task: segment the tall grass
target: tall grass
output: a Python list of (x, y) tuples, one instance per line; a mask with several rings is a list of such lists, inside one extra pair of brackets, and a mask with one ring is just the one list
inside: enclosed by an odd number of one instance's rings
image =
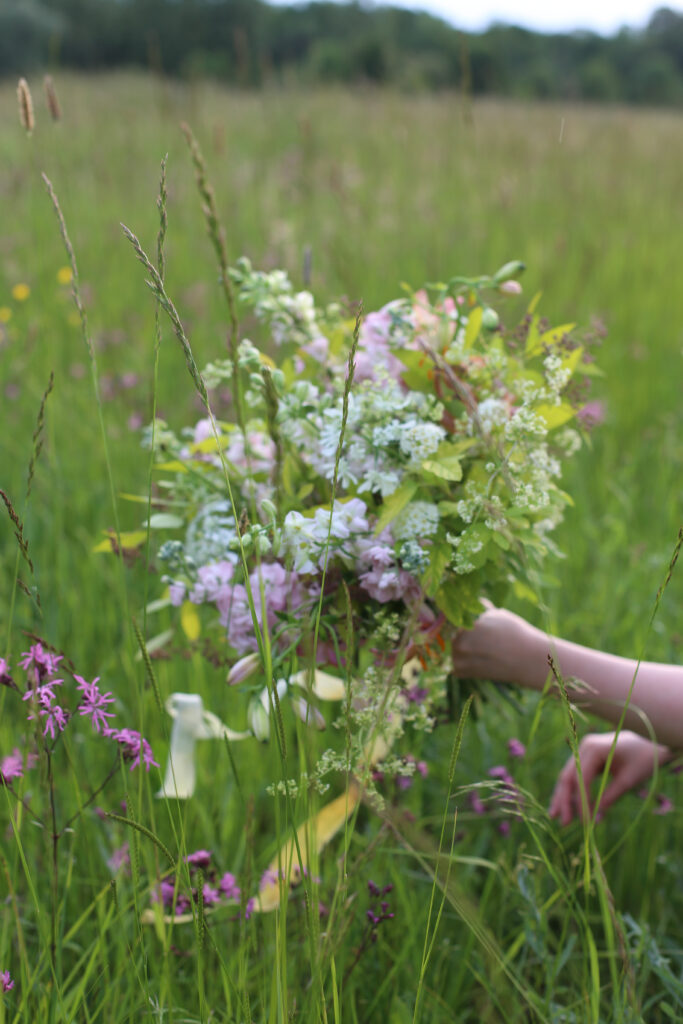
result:
[[(224, 221), (230, 257), (245, 252), (258, 265), (284, 265), (300, 281), (312, 253), (312, 284), (322, 298), (344, 293), (370, 310), (393, 296), (401, 279), (416, 284), (462, 270), (485, 270), (519, 254), (528, 264), (526, 292), (543, 291), (542, 308), (559, 321), (605, 319), (610, 336), (599, 357), (606, 376), (595, 385), (608, 416), (565, 480), (575, 502), (558, 539), (567, 556), (536, 581), (543, 607), (521, 609), (573, 639), (624, 654), (673, 661), (680, 655), (681, 572), (658, 597), (680, 524), (682, 295), (677, 283), (682, 222), (677, 169), (683, 156), (679, 117), (652, 112), (482, 102), (466, 117), (457, 99), (376, 94), (242, 94), (123, 76), (58, 82), (64, 120), (53, 124), (39, 108), (31, 139), (19, 129), (13, 86), (0, 89), (0, 191), (4, 207), (0, 259), (0, 304), (12, 314), (0, 331), (0, 487), (20, 510), (31, 463), (33, 493), (20, 518), (42, 600), (42, 613), (18, 591), (12, 651), (24, 650), (21, 630), (37, 632), (66, 652), (87, 678), (100, 674), (133, 726), (143, 721), (161, 761), (169, 732), (154, 692), (192, 691), (228, 722), (236, 712), (223, 667), (192, 653), (152, 662), (153, 679), (136, 655), (129, 612), (152, 634), (167, 627), (166, 610), (146, 614), (149, 581), (143, 560), (125, 569), (91, 550), (104, 531), (137, 527), (140, 508), (120, 499), (149, 489), (148, 464), (128, 420), (157, 412), (176, 428), (189, 420), (195, 399), (180, 350), (156, 313), (118, 222), (130, 223), (148, 253), (160, 231), (154, 204), (159, 162), (166, 152), (168, 233), (158, 249), (157, 272), (200, 366), (224, 348), (235, 327), (213, 251), (206, 238), (179, 120), (190, 121), (210, 164), (215, 192), (214, 221)], [(169, 867), (186, 886), (185, 853), (211, 848), (219, 868), (236, 873), (249, 895), (291, 828), (316, 806), (276, 801), (260, 789), (262, 778), (282, 779), (281, 745), (201, 748), (198, 793), (188, 802), (155, 802), (153, 781), (122, 772), (104, 799), (105, 821), (89, 806), (61, 840), (59, 873), (50, 875), (47, 837), (7, 792), (0, 793), (6, 832), (0, 865), (7, 910), (0, 925), (0, 971), (10, 965), (17, 985), (0, 1006), (0, 1021), (278, 1020), (503, 1021), (666, 1021), (683, 1015), (680, 813), (658, 818), (631, 795), (599, 826), (559, 831), (543, 810), (556, 772), (583, 725), (547, 698), (523, 700), (525, 716), (503, 701), (476, 702), (455, 747), (451, 725), (423, 741), (431, 775), (379, 816), (366, 807), (315, 869), (322, 878), (292, 892), (285, 911), (245, 919), (244, 908), (207, 915), (199, 905), (189, 924), (141, 923), (155, 879)], [(39, 170), (53, 180), (76, 252), (93, 353), (84, 353), (68, 289), (55, 278), (66, 262)], [(526, 797), (506, 839), (497, 828), (504, 819), (488, 769), (506, 759), (506, 739), (517, 733), (529, 748), (514, 774)], [(95, 741), (67, 747), (71, 764), (89, 764), (88, 778), (74, 774), (61, 796), (63, 821), (84, 805), (109, 764)], [(10, 610), (18, 555), (9, 518), (2, 536), (3, 608)], [(389, 900), (395, 916), (369, 931), (370, 883), (394, 886)], [(0, 754), (11, 751), (17, 726), (6, 691), (0, 693)], [(35, 463), (34, 427), (50, 369), (56, 380), (45, 413), (45, 449)], [(285, 711), (282, 717), (283, 748), (296, 752), (312, 741)], [(107, 857), (127, 839), (130, 871), (108, 869)], [(27, 777), (20, 792), (30, 804), (47, 780)], [(471, 811), (467, 786), (487, 797), (485, 816)], [(19, 281), (32, 287), (25, 303), (10, 294)], [(619, 840), (641, 809), (640, 824), (627, 843)], [(676, 798), (676, 779), (656, 783)]]

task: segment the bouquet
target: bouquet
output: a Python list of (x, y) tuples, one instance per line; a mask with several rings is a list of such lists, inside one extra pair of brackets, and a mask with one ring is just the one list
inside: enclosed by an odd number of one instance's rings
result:
[[(308, 290), (296, 292), (285, 271), (256, 271), (245, 258), (229, 270), (232, 300), (243, 321), (242, 340), (234, 339), (231, 358), (218, 358), (195, 375), (209, 415), (176, 433), (158, 419), (145, 432), (145, 444), (152, 448), (159, 487), (155, 510), (145, 527), (171, 535), (157, 549), (167, 594), (153, 605), (178, 607), (177, 625), (186, 642), (226, 658), (229, 681), (245, 693), (246, 735), (265, 739), (287, 693), (294, 709), (308, 724), (324, 726), (318, 699), (345, 700), (346, 749), (325, 751), (308, 783), (324, 791), (331, 771), (349, 772), (371, 787), (387, 774), (409, 779), (419, 762), (396, 751), (396, 742), (407, 726), (431, 730), (448, 675), (449, 632), (472, 624), (485, 595), (500, 603), (509, 587), (527, 596), (529, 572), (557, 551), (552, 536), (570, 499), (558, 484), (562, 465), (581, 445), (580, 418), (586, 376), (596, 372), (586, 345), (568, 324), (553, 328), (536, 313), (537, 295), (516, 327), (507, 329), (491, 303), (501, 294), (520, 295), (521, 262), (508, 263), (492, 276), (452, 279), (410, 291), (367, 316), (341, 302), (319, 307)], [(225, 419), (212, 411), (227, 393)], [(303, 779), (280, 783), (295, 793)]]

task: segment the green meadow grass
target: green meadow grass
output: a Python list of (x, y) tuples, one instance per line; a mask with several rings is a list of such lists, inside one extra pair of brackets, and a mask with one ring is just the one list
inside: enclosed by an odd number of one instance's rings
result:
[[(54, 125), (36, 93), (36, 133), (27, 139), (19, 127), (12, 84), (0, 92), (0, 394), (0, 484), (22, 517), (42, 601), (42, 618), (20, 591), (8, 635), (17, 549), (8, 518), (1, 535), (0, 654), (28, 649), (22, 630), (37, 632), (70, 656), (82, 676), (97, 676), (120, 697), (120, 718), (144, 730), (163, 766), (169, 731), (139, 660), (130, 620), (160, 588), (139, 562), (128, 568), (91, 550), (117, 516), (123, 529), (139, 527), (141, 507), (110, 496), (107, 456), (116, 492), (146, 493), (149, 465), (130, 417), (150, 421), (154, 388), (154, 300), (119, 225), (122, 221), (155, 252), (159, 163), (168, 152), (167, 290), (179, 308), (199, 366), (225, 350), (226, 314), (179, 121), (189, 121), (205, 152), (232, 258), (246, 253), (258, 267), (285, 266), (301, 285), (306, 248), (312, 255), (312, 288), (322, 301), (343, 294), (373, 309), (396, 295), (401, 280), (416, 285), (459, 272), (489, 272), (516, 256), (527, 262), (524, 302), (542, 290), (541, 308), (555, 323), (603, 321), (608, 330), (592, 395), (606, 404), (606, 418), (565, 475), (574, 502), (557, 537), (565, 555), (536, 583), (541, 603), (515, 609), (578, 642), (652, 660), (680, 661), (682, 577), (674, 572), (651, 628), (650, 617), (681, 523), (683, 296), (681, 273), (683, 131), (678, 114), (555, 105), (535, 106), (380, 93), (229, 93), (207, 84), (185, 87), (141, 77), (92, 77), (57, 81), (64, 118)], [(458, 812), (451, 855), (451, 815), (438, 853), (454, 727), (439, 728), (422, 746), (431, 771), (382, 820), (363, 807), (347, 846), (348, 880), (341, 880), (342, 836), (320, 860), (321, 883), (306, 888), (331, 914), (311, 917), (297, 889), (286, 913), (241, 920), (227, 913), (163, 933), (138, 922), (166, 854), (149, 836), (88, 810), (60, 842), (59, 887), (52, 888), (49, 837), (24, 812), (12, 836), (13, 801), (2, 796), (0, 971), (9, 968), (17, 984), (0, 1005), (0, 1021), (442, 1021), (665, 1021), (683, 1018), (683, 872), (677, 852), (683, 833), (680, 810), (659, 818), (637, 796), (628, 796), (592, 834), (551, 826), (543, 814), (571, 734), (561, 708), (523, 697), (524, 714), (498, 698), (469, 715), (454, 779)], [(101, 805), (143, 823), (174, 856), (203, 847), (253, 891), (283, 832), (284, 810), (262, 787), (281, 772), (275, 743), (257, 749), (255, 742), (227, 750), (200, 744), (197, 795), (180, 807), (153, 800), (157, 777), (116, 776)], [(514, 775), (528, 794), (524, 818), (503, 838), (496, 815), (475, 816), (459, 787), (486, 781), (489, 767), (509, 761), (505, 741), (515, 734), (529, 746)], [(239, 728), (224, 672), (195, 655), (153, 662), (160, 694), (196, 690), (210, 709)], [(180, 348), (164, 322), (156, 394), (158, 412), (176, 429), (200, 413)], [(95, 354), (107, 445), (105, 452), (88, 357), (69, 291), (56, 277), (67, 260), (40, 171), (55, 185), (74, 246)], [(67, 754), (78, 771), (60, 782), (60, 810), (67, 819), (110, 767), (99, 743), (72, 741)], [(369, 945), (365, 926), (369, 880), (392, 885), (390, 919)], [(23, 500), (38, 408), (52, 369), (56, 377), (28, 507)], [(10, 693), (0, 693), (0, 754), (11, 752), (20, 724)], [(127, 839), (132, 873), (112, 875), (105, 861)], [(667, 776), (655, 785), (677, 802), (678, 780)], [(147, 639), (168, 625), (163, 612), (146, 622)], [(28, 776), (23, 791), (38, 798), (47, 780)], [(524, 303), (509, 299), (503, 318), (519, 316)], [(23, 303), (11, 294), (19, 282), (31, 288)], [(286, 718), (289, 746), (295, 745), (296, 725)]]

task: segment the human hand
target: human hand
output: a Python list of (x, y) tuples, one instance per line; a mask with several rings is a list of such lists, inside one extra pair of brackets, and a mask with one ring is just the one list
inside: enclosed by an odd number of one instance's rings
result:
[[(562, 825), (568, 825), (574, 817), (580, 818), (584, 812), (582, 789), (586, 792), (585, 809), (591, 815), (595, 812), (594, 802), (590, 796), (591, 783), (603, 773), (614, 740), (615, 732), (601, 734), (588, 734), (580, 743), (578, 752), (581, 769), (581, 781), (578, 774), (575, 758), (571, 756), (559, 775), (551, 801), (549, 811), (551, 817), (559, 818)], [(672, 756), (668, 749), (630, 731), (621, 731), (618, 736), (609, 771), (612, 780), (605, 786), (596, 820), (600, 820), (608, 808), (626, 792), (650, 777), (657, 766), (663, 764)]]
[(485, 610), (471, 629), (460, 629), (454, 637), (451, 648), (453, 672), (456, 676), (517, 684), (525, 686), (542, 686), (547, 673), (546, 653), (547, 641), (544, 635), (519, 616), (506, 610), (494, 607), (490, 602), (484, 600)]

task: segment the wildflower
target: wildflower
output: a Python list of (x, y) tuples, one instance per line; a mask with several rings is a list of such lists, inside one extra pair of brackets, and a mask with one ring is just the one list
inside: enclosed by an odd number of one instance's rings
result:
[(235, 877), (229, 872), (225, 872), (219, 882), (219, 889), (224, 898), (228, 900), (239, 900), (241, 893), (240, 887), (237, 885)]
[(654, 814), (661, 815), (666, 815), (674, 810), (674, 805), (670, 798), (663, 794), (658, 794), (657, 801), (658, 799), (658, 805), (653, 811)]
[(79, 713), (83, 716), (90, 715), (94, 730), (99, 733), (101, 728), (106, 730), (107, 724), (107, 719), (114, 717), (114, 713), (106, 710), (108, 704), (115, 702), (112, 692), (102, 693), (97, 685), (99, 677), (95, 678), (91, 684), (78, 675), (74, 673), (74, 678), (77, 682), (77, 688), (85, 695), (79, 707)]
[(606, 414), (606, 408), (605, 403), (599, 400), (595, 400), (586, 403), (577, 413), (577, 417), (583, 426), (589, 430), (599, 425), (605, 420)]
[(158, 763), (154, 760), (150, 745), (136, 730), (126, 729), (119, 730), (111, 729), (105, 726), (103, 734), (120, 744), (122, 755), (125, 761), (130, 761), (130, 767), (131, 771), (143, 761), (145, 769), (149, 771), (152, 766), (159, 767)]
[(228, 674), (226, 682), (232, 686), (240, 683), (244, 681), (258, 669), (261, 663), (261, 658), (257, 653), (253, 652), (237, 661), (231, 668)]
[(11, 978), (9, 970), (0, 973), (0, 982), (2, 989), (2, 993), (7, 992), (11, 990), (14, 986), (14, 982)]
[(482, 815), (486, 814), (486, 806), (477, 792), (473, 790), (470, 792), (469, 797), (470, 805), (473, 812), (477, 815)]
[[(58, 732), (62, 732), (65, 729), (69, 719), (67, 712), (57, 704), (53, 706), (40, 708), (39, 713), (45, 720), (45, 727), (43, 731), (43, 737), (49, 734), (53, 741), (56, 737), (55, 726)], [(35, 717), (30, 715), (29, 720)]]
[(207, 883), (202, 886), (202, 898), (205, 906), (212, 906), (218, 904), (221, 898), (221, 894), (219, 890)]
[(187, 864), (193, 868), (207, 868), (211, 859), (211, 852), (203, 849), (202, 849), (186, 856), (185, 860)]
[(107, 865), (112, 874), (116, 874), (121, 869), (126, 867), (130, 864), (129, 845), (127, 842), (120, 847), (114, 850), (107, 861)]
[(15, 686), (14, 682), (10, 673), (10, 668), (8, 663), (4, 658), (0, 658), (0, 685), (3, 685), (13, 687)]
[(30, 287), (25, 283), (17, 283), (12, 290), (12, 295), (16, 302), (23, 302), (27, 300), (30, 294)]
[(498, 825), (498, 830), (500, 834), (504, 837), (508, 836), (510, 832), (510, 825), (509, 821), (505, 820)]
[(515, 738), (508, 739), (508, 750), (511, 756), (517, 758), (523, 758), (526, 753), (526, 749), (524, 745), (521, 741)]
[(44, 649), (42, 643), (32, 644), (28, 652), (22, 652), (23, 660), (19, 662), (21, 668), (28, 672), (32, 669), (36, 678), (40, 680), (53, 676), (56, 673), (59, 662), (63, 660), (63, 656), (54, 654), (49, 651)]
[(56, 276), (57, 280), (60, 285), (67, 285), (71, 282), (72, 278), (72, 271), (71, 267), (67, 266), (62, 266), (57, 272)]
[(37, 759), (35, 754), (28, 754), (25, 761), (19, 749), (15, 748), (12, 754), (6, 756), (0, 763), (0, 783), (7, 785), (14, 778), (22, 777), (24, 773), (24, 767), (28, 768), (32, 767)]
[(522, 293), (522, 286), (517, 280), (508, 280), (501, 283), (498, 290), (502, 293), (508, 295), (518, 295)]

